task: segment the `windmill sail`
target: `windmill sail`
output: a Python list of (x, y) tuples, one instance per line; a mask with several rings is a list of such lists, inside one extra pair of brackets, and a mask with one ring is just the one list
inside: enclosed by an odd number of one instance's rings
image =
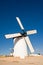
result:
[(37, 30), (31, 30), (26, 32), (28, 36), (29, 35), (37, 33)]
[(24, 28), (19, 18), (20, 17), (16, 17), (17, 20), (19, 24), (21, 29), (24, 30)]
[(22, 36), (20, 33), (15, 33), (17, 34), (6, 34), (5, 37), (8, 38), (14, 38)]
[(33, 51), (34, 52), (33, 46), (32, 45), (28, 36), (27, 36), (23, 38), (25, 39), (25, 40), (32, 54)]

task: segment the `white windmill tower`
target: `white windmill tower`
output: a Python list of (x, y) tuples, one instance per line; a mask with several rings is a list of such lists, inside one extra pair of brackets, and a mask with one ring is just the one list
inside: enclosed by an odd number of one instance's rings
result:
[(13, 38), (14, 46), (13, 50), (14, 48), (13, 56), (16, 57), (25, 58), (25, 56), (28, 56), (27, 48), (27, 44), (29, 48), (31, 53), (35, 52), (34, 51), (33, 47), (28, 36), (29, 35), (37, 33), (37, 31), (35, 30), (25, 31), (23, 26), (19, 18), (20, 17), (16, 17), (17, 20), (19, 24), (21, 29), (23, 32), (24, 33), (20, 33), (10, 34), (5, 35), (5, 36), (7, 39), (12, 38)]

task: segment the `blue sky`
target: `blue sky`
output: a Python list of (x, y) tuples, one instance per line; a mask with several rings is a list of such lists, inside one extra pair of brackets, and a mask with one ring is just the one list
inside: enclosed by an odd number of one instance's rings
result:
[(36, 29), (37, 30), (37, 34), (31, 35), (29, 36), (33, 46), (35, 50), (35, 53), (41, 52), (39, 53), (43, 54), (43, 0), (0, 0), (0, 54), (9, 54), (10, 52), (10, 48), (13, 48), (13, 40), (11, 39), (7, 39), (3, 36), (6, 34), (13, 33), (21, 32), (21, 30), (16, 20), (16, 16), (18, 16), (21, 20), (24, 27), (26, 31), (29, 30)]

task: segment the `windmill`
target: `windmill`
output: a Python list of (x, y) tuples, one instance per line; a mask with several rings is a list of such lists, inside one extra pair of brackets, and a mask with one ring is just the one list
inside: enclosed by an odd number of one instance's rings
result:
[(34, 34), (37, 33), (37, 30), (35, 30), (25, 31), (23, 26), (19, 18), (20, 17), (16, 17), (16, 21), (17, 20), (20, 27), (23, 33), (8, 34), (4, 36), (8, 39), (11, 38), (13, 38), (14, 46), (13, 50), (14, 48), (13, 56), (16, 57), (25, 58), (25, 56), (28, 56), (27, 48), (27, 44), (29, 48), (31, 53), (35, 52), (34, 51), (34, 49), (31, 43), (28, 35)]

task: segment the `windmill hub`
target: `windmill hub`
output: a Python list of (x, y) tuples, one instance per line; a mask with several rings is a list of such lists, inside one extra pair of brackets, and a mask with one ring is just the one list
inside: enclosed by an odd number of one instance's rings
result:
[(27, 35), (27, 33), (25, 32), (21, 34), (23, 35), (21, 36), (26, 37)]

